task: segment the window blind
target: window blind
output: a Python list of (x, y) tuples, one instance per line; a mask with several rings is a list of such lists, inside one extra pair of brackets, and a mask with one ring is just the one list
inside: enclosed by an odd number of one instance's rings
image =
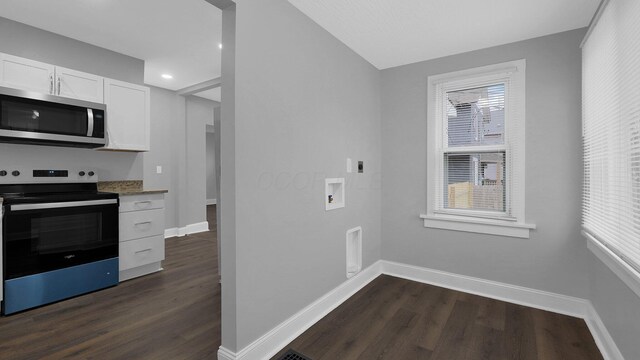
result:
[(584, 157), (583, 228), (590, 235), (602, 243), (629, 265), (640, 271), (640, 0), (612, 0), (607, 3), (583, 46), (583, 133)]

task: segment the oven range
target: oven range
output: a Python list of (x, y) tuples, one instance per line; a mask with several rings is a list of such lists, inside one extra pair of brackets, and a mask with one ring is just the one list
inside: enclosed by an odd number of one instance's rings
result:
[(97, 173), (91, 169), (0, 169), (0, 195), (3, 199), (2, 206), (2, 279), (3, 292), (2, 313), (7, 315), (97, 290), (118, 285), (118, 212), (119, 200), (117, 194), (98, 192), (97, 187)]

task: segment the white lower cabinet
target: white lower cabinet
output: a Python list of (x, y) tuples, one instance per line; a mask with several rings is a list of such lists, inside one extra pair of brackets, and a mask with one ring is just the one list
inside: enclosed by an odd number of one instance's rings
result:
[(144, 210), (125, 213), (121, 213), (120, 218), (120, 241), (127, 241), (164, 234), (164, 209), (157, 209), (155, 210)]
[(164, 235), (156, 236), (126, 241), (125, 241), (120, 244), (120, 270), (122, 271), (139, 267), (162, 261), (165, 257)]
[(164, 208), (164, 194), (143, 194), (141, 195), (130, 195), (124, 196), (120, 198), (120, 213), (128, 212), (145, 210), (162, 209)]
[[(119, 252), (120, 282), (162, 270), (162, 262), (165, 258), (164, 221), (164, 194), (143, 195), (120, 195), (120, 223), (119, 234), (120, 238)], [(142, 205), (147, 204), (154, 204), (150, 207), (136, 206), (136, 204)]]

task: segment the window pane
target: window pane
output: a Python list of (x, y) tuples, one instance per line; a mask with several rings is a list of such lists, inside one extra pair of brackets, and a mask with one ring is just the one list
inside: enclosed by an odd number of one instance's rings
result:
[(460, 154), (445, 154), (444, 162), (445, 166), (444, 177), (444, 207), (451, 209), (463, 209), (505, 211), (506, 194), (505, 187), (505, 152), (496, 152), (494, 153)]
[(447, 127), (448, 143), (449, 147), (480, 145), (495, 145), (504, 143), (505, 96), (505, 84), (497, 84), (490, 86), (447, 92), (447, 108), (448, 122)]

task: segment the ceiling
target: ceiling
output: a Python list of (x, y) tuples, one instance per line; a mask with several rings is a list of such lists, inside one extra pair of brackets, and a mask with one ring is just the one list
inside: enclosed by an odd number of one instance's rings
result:
[(296, 7), (376, 67), (383, 69), (513, 42), (588, 26), (601, 0), (400, 0), (288, 0)]
[(222, 88), (219, 87), (211, 89), (198, 93), (197, 93), (193, 95), (213, 100), (220, 102), (221, 96), (221, 89)]
[[(203, 0), (55, 0), (1, 0), (0, 16), (78, 40), (134, 57), (145, 60), (145, 83), (151, 85), (173, 90), (177, 90), (218, 77), (221, 73), (221, 62), (219, 45), (221, 41), (221, 11)], [(162, 78), (161, 74), (171, 74), (173, 79)], [(216, 92), (210, 92), (200, 96), (206, 97)], [(211, 99), (218, 101), (220, 97)]]
[[(295, 6), (379, 69), (392, 67), (522, 40), (587, 26), (601, 0), (454, 0), (288, 0)], [(0, 16), (121, 53), (145, 60), (145, 84), (176, 90), (219, 77), (221, 73), (220, 45), (221, 39), (221, 11), (203, 0), (56, 0), (1, 0)], [(220, 101), (220, 89), (213, 89), (195, 95)], [(160, 76), (168, 73), (174, 77), (168, 80)]]

